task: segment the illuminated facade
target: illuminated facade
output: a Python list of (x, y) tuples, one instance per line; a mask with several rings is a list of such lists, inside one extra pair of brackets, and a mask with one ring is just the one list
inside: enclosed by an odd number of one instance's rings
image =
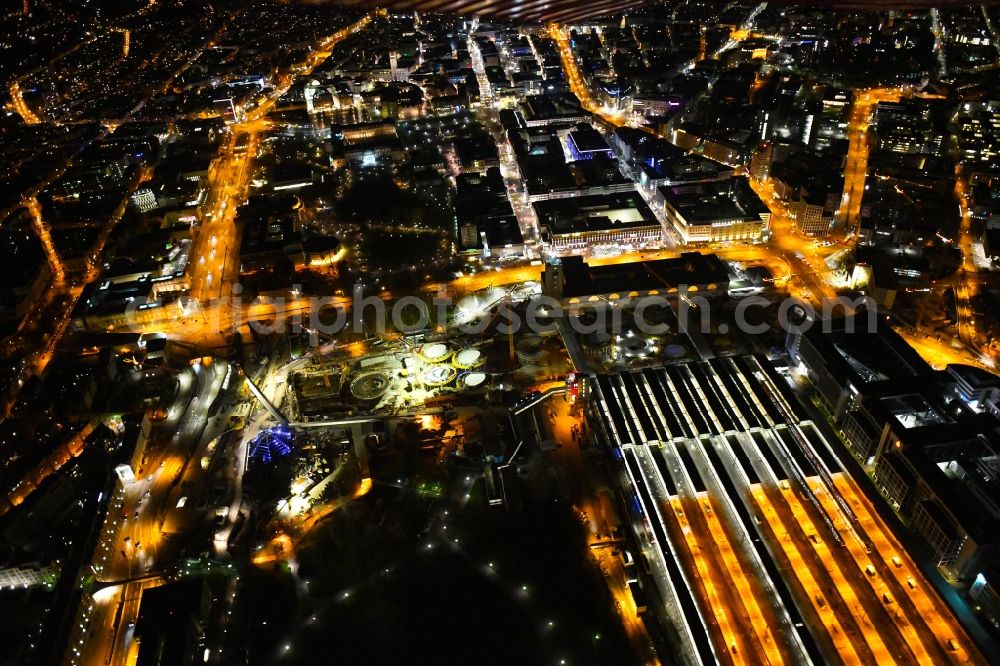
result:
[(48, 584), (52, 583), (55, 579), (57, 571), (51, 568), (22, 568), (14, 567), (12, 568), (0, 569), (0, 590), (33, 587), (39, 585)]
[(609, 301), (646, 296), (663, 296), (667, 298), (676, 298), (682, 286), (687, 294), (699, 293), (698, 296), (723, 298), (728, 295), (729, 277), (725, 262), (716, 255), (687, 252), (676, 258), (618, 264), (590, 266), (579, 256), (569, 256), (548, 264), (542, 274), (543, 293), (570, 305), (588, 302)]
[(992, 430), (996, 422), (979, 412), (982, 397), (1000, 386), (997, 377), (967, 366), (949, 366), (947, 373), (936, 373), (892, 331), (882, 327), (870, 334), (859, 320), (857, 333), (836, 325), (831, 333), (820, 333), (815, 328), (793, 337), (788, 349), (838, 428), (849, 453), (869, 470), (874, 486), (912, 532), (926, 544), (934, 565), (945, 567), (957, 578), (973, 576), (994, 544), (1000, 517), (1000, 506), (990, 492), (999, 478), (991, 462), (1000, 446)]
[(663, 201), (665, 215), (686, 243), (759, 239), (770, 218), (770, 211), (750, 188), (745, 178), (735, 178), (725, 181), (662, 187), (658, 189)]

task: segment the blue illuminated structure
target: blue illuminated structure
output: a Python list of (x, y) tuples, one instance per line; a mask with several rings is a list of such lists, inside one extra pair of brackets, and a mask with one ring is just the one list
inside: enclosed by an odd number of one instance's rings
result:
[(291, 454), (294, 437), (292, 432), (286, 425), (279, 425), (272, 428), (262, 431), (249, 443), (249, 460), (256, 463), (270, 464), (277, 459), (283, 458)]

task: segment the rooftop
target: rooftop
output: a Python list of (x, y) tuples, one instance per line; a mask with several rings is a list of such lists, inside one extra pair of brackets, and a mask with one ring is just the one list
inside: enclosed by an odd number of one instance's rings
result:
[(683, 216), (688, 224), (707, 224), (717, 220), (732, 220), (736, 219), (757, 220), (770, 212), (760, 199), (750, 188), (746, 178), (731, 178), (726, 180), (702, 183), (660, 186), (659, 191), (670, 206)]
[[(688, 252), (676, 258), (599, 266), (590, 266), (579, 256), (564, 257), (559, 265), (563, 283), (560, 297), (574, 297), (676, 288), (682, 285), (696, 286), (708, 284), (729, 283), (728, 271), (724, 262), (717, 255)], [(545, 268), (545, 274), (553, 270), (551, 266)]]

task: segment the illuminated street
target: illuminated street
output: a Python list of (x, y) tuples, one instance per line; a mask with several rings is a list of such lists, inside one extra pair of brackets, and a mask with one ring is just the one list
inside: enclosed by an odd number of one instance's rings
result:
[[(236, 217), (237, 208), (245, 200), (253, 162), (259, 146), (260, 136), (269, 126), (264, 118), (294, 80), (286, 74), (280, 77), (280, 82), (263, 102), (252, 108), (236, 110), (236, 117), (229, 127), (229, 135), (219, 154), (212, 162), (209, 190), (202, 216), (203, 222), (191, 255), (190, 298), (198, 301), (229, 300), (232, 285), (239, 274), (239, 233)], [(342, 39), (365, 28), (374, 16), (369, 14), (350, 26), (326, 37), (301, 65), (295, 68), (299, 75), (308, 76), (312, 69), (323, 62)]]
[(38, 124), (42, 120), (28, 107), (24, 101), (18, 84), (14, 81), (10, 86), (8, 91), (10, 95), (14, 112), (18, 114), (27, 124)]
[(11, 664), (105, 666), (351, 663), (619, 665), (1000, 664), (1000, 377), (995, 373), (1000, 344), (1000, 6), (967, 4), (855, 7), (756, 2), (392, 2), (378, 7), (351, 0), (169, 3), (152, 0), (96, 0), (66, 6), (26, 0), (6, 10), (0, 53), (2, 179), (0, 233), (0, 651)]
[(844, 199), (841, 210), (843, 219), (846, 225), (848, 236), (858, 233), (855, 228), (860, 213), (865, 186), (865, 181), (868, 174), (868, 160), (873, 139), (870, 128), (874, 108), (881, 102), (899, 101), (900, 91), (896, 89), (877, 89), (856, 90), (851, 105), (850, 118), (848, 122), (848, 136), (850, 143), (844, 172), (845, 176)]

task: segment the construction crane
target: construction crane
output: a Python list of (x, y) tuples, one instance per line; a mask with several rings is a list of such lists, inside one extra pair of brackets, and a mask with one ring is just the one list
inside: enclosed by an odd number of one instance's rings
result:
[[(514, 327), (511, 322), (508, 322), (507, 340), (508, 344), (508, 351), (509, 359), (513, 362), (515, 356), (514, 333)], [(506, 307), (507, 312), (511, 312), (513, 304), (512, 293), (520, 287), (516, 284), (504, 290), (502, 302)], [(501, 309), (498, 308), (493, 312), (490, 323), (491, 327), (500, 315)], [(494, 287), (491, 283), (490, 288)]]
[[(320, 367), (324, 386), (331, 389), (331, 385), (329, 377), (329, 369), (324, 355), (317, 349), (313, 356), (313, 358)], [(320, 334), (322, 333), (317, 330), (302, 326), (302, 329), (311, 335), (315, 335), (318, 341)], [(333, 336), (324, 333), (328, 339), (333, 339)], [(336, 346), (336, 342), (334, 342), (334, 347)]]
[[(508, 350), (509, 360), (513, 363), (515, 356), (514, 333), (514, 325), (508, 325)], [(511, 295), (513, 288), (506, 290), (504, 298), (504, 302), (507, 307), (508, 312), (512, 312), (512, 302)]]

